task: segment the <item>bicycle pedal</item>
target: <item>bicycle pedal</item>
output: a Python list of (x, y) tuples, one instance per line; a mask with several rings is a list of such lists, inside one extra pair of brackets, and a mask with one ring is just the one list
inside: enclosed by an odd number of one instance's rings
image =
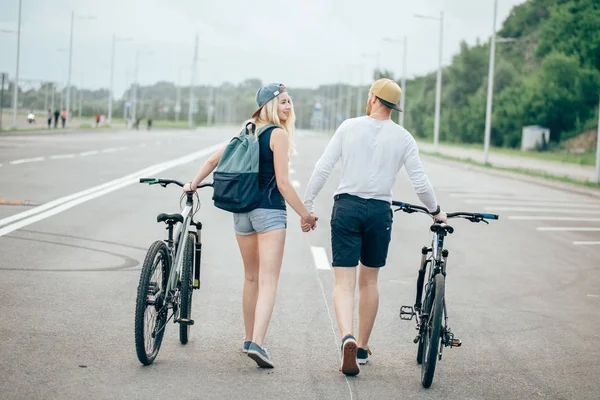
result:
[(180, 318), (177, 322), (184, 325), (194, 325), (194, 321), (190, 319), (184, 318)]
[(450, 341), (450, 346), (453, 347), (461, 347), (462, 343), (460, 339), (456, 338), (452, 338)]
[(400, 314), (399, 315), (402, 320), (412, 320), (412, 318), (416, 315), (412, 306), (402, 306), (400, 310)]
[(419, 335), (417, 335), (413, 341), (415, 344), (419, 343), (421, 336)]

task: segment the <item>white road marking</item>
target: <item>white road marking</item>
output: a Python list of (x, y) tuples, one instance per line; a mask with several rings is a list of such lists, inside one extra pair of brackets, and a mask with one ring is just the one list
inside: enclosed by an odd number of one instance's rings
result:
[(146, 143), (142, 143), (141, 145), (140, 143), (140, 147), (145, 147), (148, 145)]
[[(518, 195), (509, 194), (501, 193), (451, 193), (450, 197), (462, 198), (477, 199), (505, 200), (524, 201), (550, 201), (546, 198), (542, 197), (528, 197), (526, 196), (522, 197)], [(572, 198), (554, 198), (550, 200), (559, 203), (574, 201), (579, 201)]]
[(600, 227), (537, 227), (536, 230), (541, 231), (572, 231), (591, 232), (600, 231)]
[(600, 241), (574, 241), (573, 244), (576, 245), (600, 245)]
[(300, 182), (296, 180), (292, 180), (292, 186), (296, 188), (299, 188), (301, 186)]
[(104, 153), (108, 153), (115, 152), (119, 149), (115, 148), (106, 148), (108, 149), (103, 149), (102, 152)]
[(295, 174), (296, 172), (296, 170), (294, 169), (289, 169), (289, 174)]
[(570, 214), (600, 214), (600, 210), (574, 210), (567, 207), (563, 208), (544, 208), (512, 207), (484, 207), (485, 210), (492, 211), (529, 212), (537, 213), (542, 212), (547, 213)]
[(600, 295), (592, 294), (588, 294), (587, 297), (600, 298)]
[(298, 156), (299, 154), (296, 149), (295, 146), (292, 150), (292, 156)]
[[(118, 179), (58, 199), (24, 212), (0, 220), (0, 226), (8, 225), (0, 229), (0, 237), (13, 231), (49, 217), (71, 208), (77, 205), (109, 193), (134, 183), (137, 183), (141, 177), (148, 177), (166, 170), (195, 160), (210, 154), (218, 149), (223, 144), (218, 144), (180, 158), (151, 166)], [(19, 221), (12, 224), (13, 221)]]
[(25, 159), (21, 159), (12, 161), (9, 163), (15, 165), (20, 164), (33, 162), (37, 162), (45, 160), (45, 157), (36, 157), (35, 158)]
[(65, 154), (61, 155), (55, 155), (48, 157), (51, 159), (63, 159), (74, 158), (75, 156), (75, 154)]
[(600, 222), (600, 218), (581, 217), (557, 216), (509, 216), (508, 219), (513, 220), (520, 220), (543, 221), (570, 221), (591, 222)]
[(317, 270), (318, 269), (325, 270), (330, 270), (331, 268), (325, 249), (322, 247), (311, 246), (311, 250)]
[[(494, 199), (478, 199), (474, 200), (468, 199), (470, 200), (464, 200), (465, 203), (474, 204), (484, 204), (490, 206), (524, 206), (528, 207), (537, 206), (554, 207), (564, 203), (564, 201), (544, 200), (532, 201), (534, 200), (528, 200), (525, 205), (523, 200)], [(594, 202), (578, 201), (576, 202), (567, 202), (567, 206), (570, 208), (600, 208), (600, 202)]]
[(97, 150), (92, 150), (94, 151), (89, 151), (80, 153), (80, 156), (86, 156), (95, 155), (99, 154), (99, 151)]

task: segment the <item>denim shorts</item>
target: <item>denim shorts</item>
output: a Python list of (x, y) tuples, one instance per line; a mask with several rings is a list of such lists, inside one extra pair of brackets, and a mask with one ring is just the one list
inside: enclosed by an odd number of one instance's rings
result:
[(234, 231), (240, 235), (250, 235), (256, 233), (263, 233), (274, 230), (287, 228), (287, 210), (273, 209), (258, 208), (246, 213), (233, 213), (234, 223)]

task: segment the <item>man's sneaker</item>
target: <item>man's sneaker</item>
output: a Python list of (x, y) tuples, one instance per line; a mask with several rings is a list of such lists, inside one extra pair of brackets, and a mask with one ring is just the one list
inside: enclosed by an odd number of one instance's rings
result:
[(253, 342), (251, 342), (247, 352), (247, 355), (255, 361), (260, 367), (265, 368), (273, 368), (274, 366), (267, 351), (263, 348), (257, 344)]
[(244, 341), (242, 351), (243, 353), (247, 353), (251, 343), (253, 342), (250, 341)]
[(368, 361), (368, 356), (372, 354), (371, 350), (370, 349), (358, 348), (357, 353), (357, 360), (360, 365), (365, 365)]
[(361, 371), (357, 362), (357, 351), (358, 347), (355, 338), (351, 335), (346, 335), (342, 340), (342, 344), (341, 348), (342, 352), (341, 371), (343, 373), (346, 375), (352, 376), (356, 375)]

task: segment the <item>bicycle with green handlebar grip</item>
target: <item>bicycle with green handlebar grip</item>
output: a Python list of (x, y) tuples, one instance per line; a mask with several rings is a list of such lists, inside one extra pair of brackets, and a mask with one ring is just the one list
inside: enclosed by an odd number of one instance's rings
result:
[[(445, 295), (446, 269), (449, 252), (444, 246), (444, 241), (447, 235), (454, 233), (454, 228), (448, 224), (437, 221), (429, 227), (433, 233), (432, 246), (421, 248), (421, 261), (417, 279), (416, 298), (414, 306), (401, 306), (399, 317), (404, 320), (411, 320), (416, 317), (416, 328), (418, 333), (413, 342), (418, 345), (417, 361), (421, 366), (421, 383), (426, 389), (432, 385), (437, 360), (441, 360), (444, 347), (460, 347), (462, 343), (454, 334), (449, 327)], [(461, 212), (447, 213), (447, 218), (463, 218), (475, 223), (482, 222), (488, 224), (487, 220), (498, 220), (499, 216), (495, 214)], [(400, 207), (393, 211), (401, 211), (409, 213), (417, 212), (432, 215), (426, 208), (402, 202), (393, 201), (392, 206)], [(427, 271), (427, 283), (425, 280)]]
[[(147, 252), (143, 264), (137, 291), (135, 318), (135, 344), (137, 356), (140, 362), (145, 365), (151, 364), (158, 354), (167, 324), (171, 320), (179, 324), (180, 342), (185, 345), (189, 340), (190, 328), (194, 323), (191, 317), (192, 309), (192, 291), (200, 288), (201, 240), (202, 223), (193, 220), (200, 207), (200, 202), (196, 191), (183, 193), (180, 203), (185, 198), (181, 213), (170, 214), (162, 213), (157, 216), (157, 222), (166, 224), (167, 238), (153, 243)], [(140, 183), (165, 187), (171, 184), (183, 187), (184, 183), (171, 179), (149, 178), (141, 178)], [(198, 189), (205, 187), (213, 187), (211, 183), (198, 185)]]

